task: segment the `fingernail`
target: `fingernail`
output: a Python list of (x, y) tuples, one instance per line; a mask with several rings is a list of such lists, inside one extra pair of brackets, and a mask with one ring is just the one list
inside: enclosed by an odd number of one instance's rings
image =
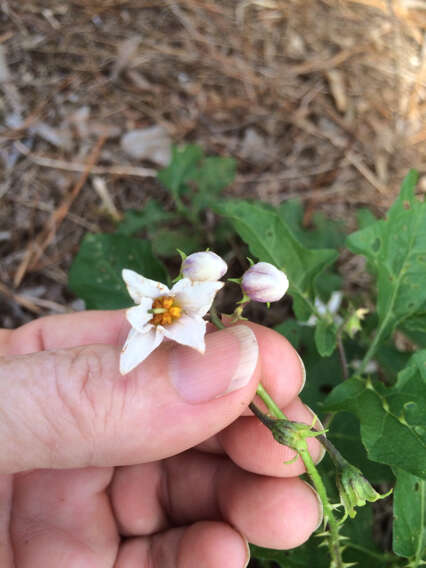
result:
[(251, 557), (249, 544), (247, 539), (243, 536), (241, 535), (242, 538), (247, 552), (246, 561), (243, 567), (243, 568), (247, 568), (250, 562)]
[(170, 352), (169, 370), (172, 383), (183, 400), (189, 403), (199, 403), (212, 400), (246, 386), (249, 382), (256, 367), (258, 356), (258, 346), (255, 334), (248, 326), (240, 325), (206, 335), (206, 350), (203, 355), (190, 348), (184, 347), (178, 347)]
[[(313, 423), (312, 427), (316, 430), (324, 430), (324, 427), (322, 423), (319, 419), (318, 417), (310, 407), (305, 404), (305, 406), (307, 409), (311, 414), (313, 418)], [(321, 452), (321, 453), (319, 457), (315, 463), (319, 464), (325, 456), (326, 450), (322, 444), (320, 442)]]
[(311, 484), (303, 480), (302, 480), (311, 490), (314, 494), (319, 504), (319, 520), (314, 530), (315, 531), (319, 528), (323, 520), (323, 514), (324, 516), (323, 509), (323, 505), (318, 493), (317, 492), (311, 485)]
[(298, 394), (302, 391), (305, 385), (306, 381), (306, 369), (303, 361), (299, 354), (296, 352), (300, 362), (302, 370), (302, 383), (299, 391)]

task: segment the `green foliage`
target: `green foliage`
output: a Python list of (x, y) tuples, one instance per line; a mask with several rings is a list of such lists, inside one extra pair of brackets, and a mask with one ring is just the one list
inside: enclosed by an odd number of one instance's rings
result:
[(176, 199), (189, 190), (188, 182), (196, 176), (201, 161), (203, 157), (203, 152), (202, 148), (196, 145), (186, 145), (182, 147), (174, 146), (172, 150), (172, 158), (169, 166), (165, 168), (158, 173), (158, 179), (170, 192), (174, 199)]
[(147, 229), (152, 229), (158, 226), (176, 220), (176, 214), (165, 210), (163, 206), (157, 201), (153, 199), (149, 199), (144, 208), (139, 210), (135, 209), (130, 209), (125, 212), (124, 217), (117, 227), (117, 233), (129, 236), (132, 236), (141, 231)]
[(377, 274), (377, 310), (379, 317), (379, 332), (382, 337), (389, 335), (395, 327), (404, 321), (423, 314), (421, 321), (424, 332), (426, 321), (426, 287), (424, 283), (426, 279), (426, 204), (416, 200), (414, 193), (418, 174), (412, 170), (404, 180), (400, 195), (389, 211), (386, 219), (371, 223), (365, 228), (349, 236), (347, 242), (349, 249), (356, 253), (366, 256)]
[(401, 372), (395, 385), (389, 388), (378, 382), (367, 381), (359, 377), (354, 377), (337, 386), (329, 396), (325, 404), (325, 410), (332, 411), (346, 410), (355, 413), (361, 424), (361, 437), (371, 460), (397, 467), (421, 477), (426, 478), (426, 415), (424, 411), (426, 407), (426, 349), (413, 355), (406, 369)]
[(272, 568), (277, 565), (282, 568), (304, 568), (312, 566), (316, 568), (328, 568), (329, 564), (329, 559), (326, 549), (322, 548), (318, 548), (318, 543), (313, 537), (306, 544), (294, 550), (288, 551), (268, 549), (251, 545), (252, 556), (261, 561), (261, 566), (267, 568)]
[(337, 259), (337, 251), (329, 249), (308, 249), (297, 240), (284, 220), (278, 216), (276, 212), (258, 203), (250, 203), (246, 201), (234, 200), (225, 202), (217, 206), (216, 210), (230, 219), (235, 229), (248, 246), (252, 254), (263, 261), (269, 262), (281, 269), (287, 274), (290, 282), (289, 292), (293, 297), (295, 312), (299, 320), (306, 320), (315, 310), (313, 303), (316, 293), (315, 282), (321, 271)]
[(333, 352), (336, 346), (337, 328), (335, 324), (331, 318), (321, 318), (318, 322), (315, 329), (315, 341), (319, 352), (321, 356), (326, 357), (330, 356)]
[[(304, 210), (300, 202), (288, 201), (275, 208), (265, 203), (223, 198), (221, 191), (235, 179), (235, 161), (224, 157), (206, 157), (199, 145), (174, 146), (171, 164), (158, 173), (160, 195), (148, 200), (143, 208), (126, 211), (114, 234), (87, 234), (70, 269), (69, 282), (72, 291), (85, 300), (87, 308), (110, 309), (128, 307), (131, 302), (121, 278), (122, 268), (130, 268), (154, 280), (168, 281), (166, 270), (157, 257), (170, 258), (178, 248), (188, 253), (208, 247), (231, 258), (235, 264), (248, 253), (261, 261), (270, 262), (287, 273), (294, 317), (289, 317), (274, 329), (286, 336), (303, 357), (308, 379), (302, 394), (303, 400), (323, 419), (327, 411), (328, 438), (347, 459), (363, 471), (364, 475), (384, 492), (391, 487), (395, 477), (393, 554), (381, 551), (372, 538), (374, 521), (372, 508), (367, 506), (359, 510), (355, 518), (345, 522), (341, 533), (348, 537), (343, 559), (367, 568), (375, 566), (420, 567), (425, 539), (426, 413), (426, 204), (415, 198), (416, 172), (410, 172), (404, 181), (400, 194), (384, 219), (379, 221), (367, 208), (357, 211), (358, 229), (345, 241), (350, 250), (367, 258), (366, 266), (377, 284), (370, 297), (346, 296), (337, 314), (324, 309), (333, 291), (342, 290), (342, 280), (334, 264), (345, 243), (343, 223), (330, 220), (316, 211), (308, 228), (303, 225)], [(290, 551), (274, 551), (252, 546), (252, 553), (262, 567), (326, 567), (330, 565), (327, 549), (319, 547), (322, 539), (314, 536), (301, 547)], [(334, 466), (327, 456), (318, 467), (331, 500), (338, 502)], [(400, 352), (391, 333), (397, 328), (420, 348), (417, 353)], [(368, 305), (370, 312), (366, 318), (353, 323), (354, 313), (361, 313)], [(365, 370), (374, 359), (377, 368), (369, 376)], [(370, 309), (376, 300), (377, 310)], [(335, 348), (339, 336), (339, 351)]]
[(375, 223), (377, 219), (374, 215), (369, 209), (365, 208), (361, 208), (357, 210), (356, 216), (359, 228), (361, 230)]
[(161, 227), (154, 231), (150, 232), (150, 237), (153, 249), (156, 254), (162, 257), (172, 257), (176, 255), (176, 251), (177, 249), (185, 251), (188, 254), (203, 249), (203, 241), (201, 236), (196, 232), (190, 229), (184, 231), (177, 229), (170, 229), (165, 227)]
[[(194, 221), (203, 209), (210, 207), (215, 203), (221, 191), (233, 181), (235, 176), (235, 162), (232, 158), (224, 157), (205, 157), (201, 147), (194, 145), (187, 145), (180, 148), (176, 146), (173, 148), (171, 164), (158, 173), (158, 179), (170, 192), (176, 204), (178, 211)], [(183, 200), (185, 196), (187, 198), (186, 205)]]
[[(221, 191), (232, 182), (235, 176), (235, 160), (225, 157), (206, 157), (201, 147), (193, 144), (180, 147), (174, 146), (170, 165), (158, 173), (158, 179), (168, 191), (173, 200), (174, 210), (168, 210), (157, 200), (149, 199), (142, 209), (131, 209), (125, 212), (123, 220), (117, 225), (117, 233), (130, 236), (142, 233), (151, 241), (154, 253), (161, 257), (174, 257), (177, 248), (183, 250), (188, 254), (206, 247), (210, 245), (209, 238), (205, 231), (203, 215), (206, 210), (215, 204)], [(217, 241), (224, 242), (229, 236), (229, 227), (222, 223), (217, 232)]]
[(315, 212), (313, 216), (312, 223), (313, 227), (309, 230), (303, 227), (303, 217), (304, 213), (302, 203), (297, 200), (289, 200), (284, 202), (277, 208), (277, 212), (280, 217), (289, 227), (297, 239), (307, 248), (341, 248), (346, 236), (343, 222), (332, 220), (326, 217), (320, 212)]
[(88, 309), (117, 309), (127, 307), (132, 304), (121, 276), (122, 268), (129, 268), (143, 274), (147, 277), (160, 281), (167, 282), (167, 274), (162, 264), (153, 256), (149, 242), (117, 234), (87, 234), (83, 240), (78, 253), (72, 264), (69, 275), (69, 288), (78, 296), (84, 300)]
[[(289, 200), (281, 204), (277, 209), (277, 213), (283, 221), (290, 229), (297, 240), (305, 247), (311, 249), (317, 249), (326, 248), (337, 249), (341, 248), (346, 236), (344, 229), (344, 224), (340, 221), (335, 221), (327, 218), (320, 212), (315, 212), (312, 221), (313, 229), (307, 229), (303, 227), (303, 208), (301, 202), (297, 200)], [(316, 289), (319, 296), (322, 300), (327, 301), (332, 291), (341, 289), (342, 281), (340, 276), (334, 271), (332, 265), (325, 268), (316, 280)]]
[(422, 479), (403, 470), (396, 469), (394, 470), (397, 481), (394, 492), (394, 512), (393, 535), (393, 549), (396, 554), (407, 558), (411, 557), (420, 560), (426, 552), (426, 482)]

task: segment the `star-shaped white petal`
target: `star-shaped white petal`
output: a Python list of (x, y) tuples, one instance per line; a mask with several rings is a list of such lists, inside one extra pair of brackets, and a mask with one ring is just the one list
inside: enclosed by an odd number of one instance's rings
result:
[(186, 346), (192, 347), (202, 353), (205, 351), (205, 344), (204, 337), (206, 330), (206, 321), (199, 317), (191, 317), (187, 315), (184, 315), (170, 325), (162, 329), (162, 333), (168, 338)]
[(122, 349), (120, 360), (120, 373), (124, 375), (130, 372), (144, 360), (153, 350), (157, 348), (164, 339), (164, 335), (153, 327), (145, 333), (141, 333), (132, 328)]
[[(186, 278), (179, 280), (171, 290), (164, 284), (146, 278), (129, 269), (124, 269), (122, 275), (130, 295), (137, 305), (130, 308), (126, 311), (126, 317), (132, 327), (122, 351), (120, 361), (120, 373), (125, 374), (132, 370), (138, 365), (155, 349), (160, 345), (164, 338), (175, 341), (183, 345), (191, 347), (202, 353), (205, 351), (205, 342), (206, 322), (203, 318), (210, 308), (216, 294), (223, 286), (224, 282), (214, 281), (192, 281)], [(161, 311), (153, 301), (159, 298), (160, 307), (165, 297), (173, 298), (173, 305), (181, 309), (181, 315), (174, 313), (170, 316), (172, 323), (159, 323), (156, 314), (165, 314), (169, 308), (168, 306)]]
[(141, 303), (142, 298), (149, 298), (154, 299), (158, 297), (170, 294), (170, 290), (165, 284), (146, 278), (132, 270), (128, 269), (123, 269), (122, 276), (125, 282), (128, 291), (134, 302), (138, 304)]
[(219, 281), (194, 281), (184, 278), (176, 283), (171, 290), (171, 294), (175, 296), (177, 302), (187, 314), (202, 317), (207, 313), (210, 308), (216, 294), (219, 290), (223, 287), (224, 283)]

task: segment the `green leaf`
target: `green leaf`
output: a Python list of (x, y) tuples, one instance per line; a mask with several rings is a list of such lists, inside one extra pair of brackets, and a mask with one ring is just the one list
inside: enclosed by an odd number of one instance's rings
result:
[(216, 205), (216, 210), (221, 214), (230, 218), (236, 230), (249, 247), (251, 254), (263, 261), (270, 262), (287, 273), (290, 283), (289, 293), (293, 296), (294, 302), (293, 307), (298, 319), (305, 320), (312, 313), (316, 279), (323, 269), (336, 260), (337, 256), (337, 251), (326, 249), (311, 250), (304, 247), (294, 236), (288, 226), (277, 214), (274, 210), (262, 204), (236, 200), (228, 201)]
[(356, 211), (356, 216), (359, 228), (359, 229), (363, 229), (375, 223), (377, 220), (373, 213), (368, 209), (366, 208), (361, 208)]
[(302, 203), (298, 200), (290, 200), (282, 202), (277, 209), (278, 215), (290, 229), (298, 240), (307, 248), (338, 248), (342, 247), (346, 235), (343, 222), (334, 220), (327, 217), (320, 212), (314, 213), (312, 221), (313, 227), (308, 229), (303, 227), (303, 215), (304, 213)]
[(426, 406), (426, 349), (412, 356), (406, 369), (399, 373), (397, 383), (391, 389), (378, 382), (374, 384), (370, 381), (365, 381), (358, 378), (349, 379), (334, 389), (327, 399), (324, 406), (326, 411), (334, 411), (347, 410), (357, 415), (361, 424), (361, 438), (371, 460), (397, 467), (420, 477), (426, 478), (426, 414), (424, 410)]
[(191, 233), (186, 232), (183, 226), (179, 229), (173, 229), (161, 228), (153, 232), (149, 232), (149, 235), (152, 242), (152, 247), (156, 255), (163, 257), (172, 257), (177, 255), (176, 250), (179, 249), (183, 251), (187, 254), (190, 254), (203, 248), (201, 240), (196, 233), (191, 232)]
[(357, 417), (348, 412), (340, 412), (333, 417), (327, 436), (330, 440), (345, 457), (350, 459), (350, 462), (361, 470), (370, 483), (377, 484), (385, 482), (393, 482), (394, 478), (391, 470), (388, 466), (369, 460), (365, 449), (361, 442), (360, 429), (360, 423)]
[(377, 305), (380, 339), (388, 336), (396, 326), (419, 312), (426, 312), (426, 245), (426, 204), (416, 199), (414, 193), (418, 174), (413, 170), (405, 177), (400, 195), (389, 211), (386, 220), (376, 221), (365, 228), (349, 236), (347, 242), (349, 248), (354, 252), (366, 256), (377, 275), (378, 298)]
[(307, 404), (317, 413), (322, 410), (321, 403), (334, 387), (339, 384), (343, 380), (340, 361), (336, 351), (329, 357), (321, 357), (318, 352), (315, 342), (314, 335), (314, 327), (302, 325), (296, 320), (291, 319), (273, 328), (286, 337), (301, 354), (304, 362), (308, 379), (302, 393), (303, 401)]
[(165, 211), (163, 206), (158, 202), (153, 199), (149, 199), (144, 208), (139, 210), (135, 209), (130, 209), (125, 212), (123, 220), (117, 225), (116, 233), (131, 236), (147, 228), (151, 228), (161, 223), (169, 222), (175, 219), (176, 215), (170, 211)]
[(158, 281), (167, 282), (167, 273), (161, 263), (153, 256), (150, 243), (146, 241), (116, 234), (87, 234), (82, 241), (79, 251), (72, 264), (69, 275), (69, 288), (78, 296), (84, 300), (88, 309), (117, 309), (132, 306), (132, 301), (128, 294), (121, 276), (122, 268), (130, 268), (147, 277)]
[(296, 319), (289, 318), (284, 322), (276, 326), (274, 329), (288, 339), (294, 348), (298, 350), (302, 340), (303, 328)]
[(422, 348), (426, 348), (426, 313), (422, 308), (419, 312), (413, 316), (406, 319), (399, 325), (399, 329), (406, 335), (417, 345)]
[(160, 171), (157, 176), (159, 180), (171, 193), (174, 198), (188, 190), (186, 183), (196, 175), (199, 163), (203, 157), (203, 151), (200, 146), (188, 144), (181, 147), (173, 146), (172, 151), (172, 158), (168, 167)]
[(388, 568), (392, 566), (391, 562), (397, 560), (394, 556), (390, 554), (382, 552), (375, 544), (373, 540), (373, 516), (371, 504), (357, 509), (357, 514), (355, 518), (346, 520), (341, 532), (350, 540), (345, 541), (348, 547), (345, 551), (343, 555), (345, 562), (356, 562), (360, 568), (375, 568), (380, 565)]
[(333, 321), (327, 318), (321, 318), (317, 323), (315, 329), (315, 341), (318, 351), (322, 357), (326, 357), (330, 356), (333, 352), (336, 346), (337, 328)]
[[(301, 244), (307, 248), (317, 249), (324, 248), (341, 248), (346, 235), (342, 222), (327, 218), (322, 213), (318, 212), (314, 213), (312, 223), (313, 227), (308, 229), (303, 227), (303, 206), (299, 200), (289, 200), (282, 203), (276, 210), (277, 213), (283, 221), (289, 228), (295, 237)], [(334, 290), (342, 288), (342, 278), (330, 268), (326, 268), (318, 277), (316, 283), (316, 287), (318, 294), (322, 300), (326, 301)]]
[(418, 477), (400, 469), (395, 468), (394, 472), (396, 476), (397, 480), (394, 492), (393, 550), (397, 555), (405, 557), (414, 557), (420, 560), (426, 552), (425, 548), (426, 544), (426, 482)]
[(384, 372), (386, 377), (389, 382), (395, 382), (398, 373), (404, 369), (407, 365), (412, 353), (404, 351), (399, 351), (395, 346), (393, 341), (389, 341), (379, 346), (375, 358), (379, 364), (380, 368)]
[(214, 157), (205, 158), (191, 179), (198, 188), (192, 198), (192, 202), (197, 209), (202, 209), (214, 203), (217, 198), (219, 193), (226, 187), (232, 183), (235, 177), (236, 163), (234, 159), (227, 157)]

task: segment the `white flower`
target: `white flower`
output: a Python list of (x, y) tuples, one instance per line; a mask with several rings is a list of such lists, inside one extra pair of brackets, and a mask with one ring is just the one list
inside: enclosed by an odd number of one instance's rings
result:
[(243, 292), (252, 300), (260, 302), (272, 302), (280, 300), (286, 292), (289, 286), (289, 282), (287, 277), (284, 272), (280, 270), (270, 263), (264, 262), (259, 262), (250, 267), (243, 275), (241, 285)]
[[(370, 374), (378, 372), (379, 366), (376, 360), (370, 360), (367, 364), (364, 369), (364, 373)], [(350, 366), (356, 370), (358, 370), (361, 366), (361, 360), (357, 359), (351, 361)]]
[(190, 255), (184, 259), (181, 270), (184, 277), (194, 281), (218, 281), (226, 272), (228, 267), (224, 260), (214, 252), (210, 251), (205, 251), (203, 252), (197, 252)]
[(166, 338), (191, 347), (203, 353), (205, 349), (204, 337), (207, 323), (203, 318), (209, 309), (217, 292), (223, 287), (224, 282), (193, 282), (186, 278), (180, 280), (170, 289), (164, 284), (148, 279), (129, 269), (123, 269), (122, 275), (130, 295), (137, 305), (128, 309), (126, 313), (126, 317), (132, 327), (122, 350), (120, 360), (120, 373), (125, 374), (131, 371), (145, 359)]
[[(343, 297), (343, 293), (340, 291), (334, 291), (331, 295), (329, 300), (327, 304), (323, 302), (317, 297), (314, 302), (315, 307), (319, 315), (322, 316), (329, 314), (333, 317), (333, 320), (336, 325), (340, 325), (343, 321), (341, 317), (337, 313), (340, 307)], [(301, 326), (302, 325), (313, 327), (317, 324), (318, 319), (315, 315), (311, 315), (309, 319), (305, 322), (300, 322)]]

